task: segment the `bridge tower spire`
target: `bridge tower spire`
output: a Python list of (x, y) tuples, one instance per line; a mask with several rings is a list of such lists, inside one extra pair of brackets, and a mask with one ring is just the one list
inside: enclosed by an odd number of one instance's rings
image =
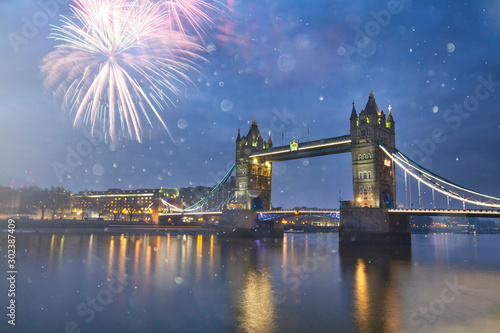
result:
[(263, 161), (250, 158), (252, 154), (259, 150), (267, 149), (272, 147), (272, 143), (270, 133), (266, 143), (263, 138), (254, 119), (246, 136), (240, 136), (239, 132), (236, 144), (236, 179), (235, 198), (233, 208), (248, 210), (271, 210), (271, 176), (272, 166), (271, 162)]
[(364, 207), (385, 208), (397, 207), (396, 202), (395, 168), (391, 161), (381, 150), (378, 145), (378, 141), (386, 147), (393, 151), (395, 147), (395, 135), (394, 120), (391, 111), (392, 107), (390, 105), (387, 121), (384, 112), (379, 110), (372, 91), (371, 90), (366, 106), (357, 116), (354, 107), (354, 101), (350, 120), (351, 126), (350, 132), (351, 136), (351, 148), (353, 179), (353, 195), (356, 206)]

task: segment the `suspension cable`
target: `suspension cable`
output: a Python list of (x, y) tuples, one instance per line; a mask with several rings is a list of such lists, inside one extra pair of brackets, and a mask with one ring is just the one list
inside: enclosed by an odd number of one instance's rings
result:
[[(402, 158), (391, 152), (384, 145), (379, 142), (379, 145), (386, 155), (391, 158), (394, 163), (395, 163), (411, 176), (417, 180), (423, 183), (429, 187), (449, 197), (455, 198), (460, 201), (469, 203), (480, 206), (500, 208), (500, 204), (496, 203), (487, 202), (483, 202), (476, 200), (471, 200), (460, 195), (441, 186), (437, 186), (429, 177), (420, 177), (413, 172), (414, 170), (420, 172), (419, 168), (417, 168), (408, 161), (414, 162), (409, 159), (405, 156)], [(500, 201), (500, 199), (494, 197), (488, 196), (469, 190), (467, 192), (473, 192), (482, 197), (486, 197)], [(434, 174), (430, 177), (437, 179), (441, 181), (441, 177)], [(462, 190), (460, 186), (453, 184), (455, 188), (456, 187)], [(412, 168), (413, 170), (408, 169)]]
[[(161, 199), (164, 205), (175, 211), (180, 212), (192, 212), (203, 207), (207, 203), (217, 194), (226, 183), (228, 179), (229, 179), (235, 168), (235, 164), (233, 164), (229, 171), (226, 174), (219, 182), (209, 193), (208, 195), (202, 198), (194, 204), (185, 208), (180, 208), (173, 205), (169, 203), (165, 200)], [(187, 206), (184, 202), (182, 203)]]

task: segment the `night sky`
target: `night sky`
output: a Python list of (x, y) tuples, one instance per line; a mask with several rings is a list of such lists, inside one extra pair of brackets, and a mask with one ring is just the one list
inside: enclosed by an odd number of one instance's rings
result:
[[(207, 32), (206, 45), (211, 52), (202, 54), (208, 61), (199, 63), (199, 73), (189, 73), (193, 83), (186, 83), (175, 107), (161, 113), (173, 136), (174, 142), (156, 120), (151, 128), (144, 126), (144, 142), (124, 141), (114, 150), (97, 137), (91, 145), (81, 129), (73, 129), (71, 117), (44, 92), (39, 66), (41, 61), (58, 44), (48, 37), (51, 24), (60, 24), (57, 14), (70, 14), (67, 1), (59, 0), (54, 12), (46, 16), (38, 0), (1, 0), (0, 5), (0, 151), (0, 185), (17, 187), (35, 185), (45, 187), (60, 185), (75, 192), (86, 190), (125, 189), (214, 185), (234, 163), (235, 141), (239, 127), (244, 135), (255, 118), (265, 139), (271, 129), (274, 146), (287, 144), (294, 139), (305, 141), (348, 134), (353, 99), (359, 113), (366, 103), (372, 87), (379, 109), (387, 113), (390, 104), (396, 124), (396, 146), (419, 163), (438, 174), (459, 184), (483, 193), (499, 197), (500, 151), (500, 24), (500, 1), (394, 1), (274, 0), (232, 1), (227, 5), (233, 8), (225, 27), (217, 26)], [(273, 206), (338, 207), (338, 198), (352, 199), (352, 174), (350, 153), (273, 164)], [(81, 157), (81, 164), (58, 176), (53, 165), (64, 164), (68, 151), (76, 150), (80, 144), (92, 148), (90, 154)], [(14, 35), (23, 36), (23, 26), (35, 18), (41, 23), (37, 30), (17, 44), (12, 41)], [(401, 176), (398, 180), (398, 201), (404, 203), (404, 187)]]

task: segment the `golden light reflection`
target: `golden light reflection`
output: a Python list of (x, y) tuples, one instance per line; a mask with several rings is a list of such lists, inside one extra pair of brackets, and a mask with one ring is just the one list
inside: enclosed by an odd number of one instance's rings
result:
[(153, 271), (155, 267), (161, 267), (160, 265), (161, 255), (159, 255), (163, 252), (161, 250), (162, 244), (161, 239), (162, 241), (162, 236), (158, 235), (156, 235), (154, 239), (154, 245), (151, 249), (151, 258)]
[(157, 234), (156, 239), (155, 252), (158, 252), (154, 255), (157, 255), (160, 251), (161, 241), (161, 237), (162, 236), (158, 235)]
[(170, 236), (170, 234), (168, 234), (167, 237), (166, 252), (167, 255), (169, 253), (170, 245), (170, 239), (171, 241)]
[(109, 250), (108, 249), (109, 254), (108, 261), (108, 277), (110, 277), (112, 276), (114, 257), (114, 237), (113, 235), (110, 239)]
[(181, 272), (182, 276), (185, 276), (187, 272), (186, 271), (187, 268), (190, 260), (190, 248), (192, 237), (193, 236), (189, 236), (183, 235), (181, 245)]
[(363, 332), (367, 332), (369, 329), (369, 305), (370, 303), (367, 280), (366, 269), (364, 261), (360, 258), (358, 258), (357, 262), (355, 275), (354, 298), (355, 313), (354, 318), (358, 326), (358, 331)]
[(283, 272), (286, 272), (287, 268), (287, 241), (288, 237), (285, 235), (283, 238)]
[(52, 261), (54, 250), (55, 250), (56, 236), (53, 234), (51, 238), (49, 254), (49, 264), (52, 265)]
[(202, 259), (203, 237), (202, 235), (198, 235), (197, 238), (196, 257), (196, 266), (195, 270), (196, 280), (199, 281), (200, 281), (201, 277), (201, 269)]
[(146, 290), (149, 285), (150, 285), (150, 281), (151, 259), (151, 253), (153, 250), (151, 246), (149, 244), (146, 248), (146, 255), (145, 268), (143, 273), (145, 278), (145, 279)]
[[(157, 249), (154, 254), (155, 256), (155, 267), (158, 268), (163, 268), (165, 263), (164, 259), (165, 259), (166, 254), (166, 250), (165, 248), (166, 244), (164, 236), (159, 236), (158, 234), (158, 242)], [(158, 274), (159, 271), (155, 272)]]
[(210, 250), (209, 269), (209, 276), (212, 277), (213, 273), (213, 260), (214, 242), (214, 235), (211, 235), (210, 240)]
[(120, 275), (120, 276), (124, 276), (125, 272), (125, 262), (126, 258), (127, 242), (127, 238), (126, 238), (123, 233), (120, 237), (120, 245), (118, 263), (118, 271)]
[(134, 273), (133, 273), (136, 278), (140, 275), (138, 275), (139, 265), (139, 260), (140, 246), (142, 242), (142, 239), (137, 239), (135, 244), (135, 248), (134, 265)]
[(59, 252), (59, 257), (58, 264), (60, 268), (61, 266), (63, 257), (64, 243), (65, 235), (62, 235), (60, 243)]
[(273, 289), (269, 272), (265, 271), (261, 273), (252, 269), (247, 275), (243, 288), (243, 295), (241, 303), (240, 330), (243, 332), (273, 332), (277, 330), (276, 316), (276, 307), (273, 296)]
[(91, 264), (91, 260), (93, 249), (93, 242), (94, 234), (91, 234), (89, 238), (88, 253), (88, 259), (87, 259), (89, 267)]

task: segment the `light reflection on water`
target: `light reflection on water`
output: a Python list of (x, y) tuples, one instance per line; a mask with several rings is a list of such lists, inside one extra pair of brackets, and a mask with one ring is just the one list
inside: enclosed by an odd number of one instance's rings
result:
[(359, 330), (364, 332), (369, 329), (368, 322), (370, 315), (369, 310), (370, 297), (368, 293), (367, 276), (366, 277), (365, 265), (363, 259), (359, 258), (357, 260), (355, 278), (354, 290), (355, 308), (355, 319), (359, 326)]
[[(64, 331), (64, 324), (73, 320), (83, 332), (155, 332), (159, 330), (185, 332), (419, 332), (476, 331), (478, 326), (481, 332), (497, 332), (500, 325), (500, 258), (500, 235), (414, 235), (412, 249), (357, 248), (339, 250), (337, 234), (286, 235), (282, 241), (241, 239), (237, 240), (222, 240), (213, 235), (205, 235), (76, 233), (72, 234), (27, 233), (18, 235), (18, 271), (19, 328), (25, 331), (40, 331), (41, 323), (47, 323), (42, 331)], [(88, 323), (76, 311), (77, 305), (99, 294), (115, 277), (125, 277), (127, 282), (122, 291), (113, 295), (113, 300)], [(444, 290), (454, 279), (466, 287), (453, 302), (444, 303), (440, 300)], [(424, 315), (418, 311), (422, 308), (433, 309), (439, 314)], [(2, 238), (0, 248), (5, 254), (6, 244)], [(7, 287), (4, 280), (0, 287)]]
[(270, 274), (267, 270), (260, 271), (256, 270), (250, 270), (247, 274), (243, 285), (242, 298), (240, 303), (241, 309), (241, 315), (239, 319), (240, 323), (239, 329), (244, 332), (275, 332), (277, 328), (276, 317), (276, 308)]

